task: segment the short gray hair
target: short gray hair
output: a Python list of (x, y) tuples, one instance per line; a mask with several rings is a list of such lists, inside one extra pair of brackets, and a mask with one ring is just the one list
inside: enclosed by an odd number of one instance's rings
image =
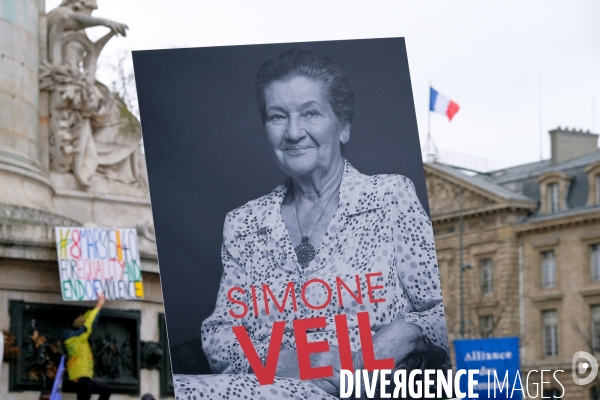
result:
[(265, 90), (267, 86), (276, 81), (295, 76), (302, 76), (322, 82), (327, 90), (330, 104), (339, 122), (346, 126), (351, 124), (353, 116), (354, 102), (354, 93), (348, 77), (344, 69), (327, 57), (313, 51), (292, 49), (276, 56), (263, 63), (259, 68), (256, 79), (256, 97), (263, 124), (267, 123), (266, 109)]

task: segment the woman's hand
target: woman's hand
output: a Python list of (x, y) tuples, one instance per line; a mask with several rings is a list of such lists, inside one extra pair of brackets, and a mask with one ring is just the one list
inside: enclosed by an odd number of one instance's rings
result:
[(281, 349), (275, 375), (279, 377), (286, 377), (300, 379), (299, 372), (298, 363), (296, 350), (288, 349)]
[(106, 298), (104, 294), (102, 293), (98, 293), (97, 296), (97, 303), (95, 308), (99, 309), (100, 310), (104, 305), (106, 301)]
[[(374, 352), (376, 359), (390, 358), (394, 358), (394, 366), (406, 361), (407, 357), (414, 353), (422, 352), (426, 350), (426, 344), (420, 327), (414, 324), (405, 321), (402, 315), (395, 320), (379, 329), (373, 336), (373, 340)], [(361, 349), (353, 354), (354, 369), (364, 369), (364, 363)]]
[(411, 354), (426, 351), (426, 343), (421, 328), (417, 325), (405, 321), (403, 316), (400, 316), (389, 324), (382, 327), (373, 335), (374, 352), (377, 359), (386, 358), (394, 358), (394, 366), (403, 361)]
[[(328, 352), (316, 353), (311, 354), (311, 367), (315, 368), (322, 366), (332, 366), (333, 372), (333, 376), (325, 378), (314, 379), (310, 381), (320, 389), (330, 394), (339, 395), (339, 380), (341, 365), (340, 367), (339, 348), (330, 344), (330, 348)], [(281, 377), (286, 377), (300, 379), (297, 355), (296, 350), (286, 349), (281, 349), (279, 359), (276, 371), (276, 376)]]
[(361, 370), (364, 369), (364, 363), (362, 355), (362, 350), (360, 349), (355, 352), (354, 352), (352, 357), (353, 361), (353, 365), (354, 371), (361, 369)]
[(331, 366), (333, 371), (333, 376), (325, 378), (321, 378), (312, 380), (315, 385), (327, 393), (338, 396), (339, 395), (340, 377), (340, 373), (341, 367), (340, 363), (339, 348), (330, 344), (328, 352), (311, 354), (311, 365), (313, 368), (323, 366)]

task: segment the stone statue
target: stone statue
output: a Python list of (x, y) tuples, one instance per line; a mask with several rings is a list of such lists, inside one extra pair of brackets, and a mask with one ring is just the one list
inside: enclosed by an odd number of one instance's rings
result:
[[(141, 138), (140, 124), (127, 108), (124, 102), (96, 79), (97, 60), (106, 43), (115, 35), (126, 35), (127, 25), (91, 16), (97, 5), (96, 0), (63, 0), (60, 6), (48, 13), (48, 61), (41, 64), (40, 77), (40, 89), (49, 92), (50, 124), (50, 170), (62, 173), (72, 173), (81, 186), (88, 189), (94, 179), (101, 177), (131, 185), (148, 186), (144, 158), (139, 149)], [(111, 31), (94, 43), (88, 37), (84, 29), (92, 26), (106, 26)]]

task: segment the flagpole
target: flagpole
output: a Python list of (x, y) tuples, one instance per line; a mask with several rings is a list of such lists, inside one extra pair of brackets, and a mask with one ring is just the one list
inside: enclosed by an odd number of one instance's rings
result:
[(596, 100), (594, 96), (592, 99), (592, 123), (591, 132), (594, 133), (595, 131), (595, 100)]
[(539, 119), (538, 123), (539, 127), (539, 153), (540, 161), (544, 160), (543, 159), (543, 120), (542, 97), (542, 80), (541, 72), (538, 73), (538, 100), (539, 114), (538, 119)]
[(431, 80), (429, 80), (429, 103), (427, 108), (428, 110), (428, 115), (427, 136), (427, 153), (426, 158), (428, 162), (432, 162), (431, 151)]

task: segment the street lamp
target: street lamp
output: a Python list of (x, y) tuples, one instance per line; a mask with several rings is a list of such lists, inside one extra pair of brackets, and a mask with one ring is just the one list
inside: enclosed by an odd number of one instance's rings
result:
[(461, 265), (460, 268), (460, 317), (461, 327), (460, 331), (461, 335), (461, 338), (464, 338), (465, 330), (464, 307), (464, 291), (463, 278), (463, 274), (465, 270), (472, 269), (472, 265)]
[(464, 271), (468, 269), (472, 269), (472, 265), (463, 265), (463, 236), (464, 232), (463, 215), (463, 190), (462, 185), (459, 190), (459, 257), (460, 279), (460, 322), (461, 326), (460, 330), (461, 338), (464, 338), (465, 332), (464, 305), (464, 290), (463, 277)]

